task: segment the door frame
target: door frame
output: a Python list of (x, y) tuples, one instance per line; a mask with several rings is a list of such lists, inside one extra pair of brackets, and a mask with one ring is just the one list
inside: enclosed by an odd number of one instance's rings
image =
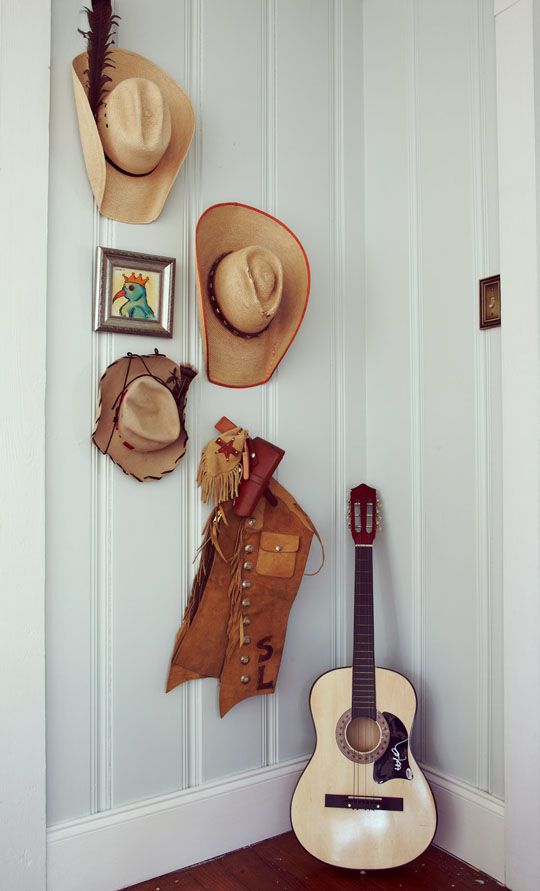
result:
[(0, 817), (0, 872), (4, 885), (14, 891), (43, 891), (46, 885), (45, 666), (45, 410), (47, 255), (51, 0), (0, 0), (0, 242), (2, 249), (2, 290), (9, 308), (1, 348), (3, 416), (0, 437), (3, 471), (0, 486), (2, 521), (0, 530), (1, 644), (3, 663), (1, 695), (2, 733)]
[[(535, 891), (540, 877), (540, 817), (538, 740), (540, 736), (540, 490), (540, 343), (538, 323), (539, 246), (538, 181), (540, 140), (539, 88), (539, 0), (495, 0), (499, 181), (500, 255), (502, 310), (503, 536), (505, 822), (505, 865), (507, 885), (515, 891)], [(519, 731), (526, 724), (526, 732)]]

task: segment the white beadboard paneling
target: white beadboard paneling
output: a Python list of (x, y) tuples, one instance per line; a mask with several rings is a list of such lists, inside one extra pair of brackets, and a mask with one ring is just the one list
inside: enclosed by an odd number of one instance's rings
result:
[[(63, 437), (63, 451), (51, 454), (50, 640), (55, 645), (50, 670), (51, 823), (117, 806), (309, 751), (313, 739), (306, 698), (314, 677), (343, 655), (348, 642), (345, 625), (339, 627), (344, 591), (343, 553), (334, 556), (330, 541), (346, 545), (344, 531), (330, 532), (342, 522), (346, 454), (344, 393), (346, 365), (362, 376), (363, 351), (345, 356), (345, 337), (363, 337), (360, 270), (355, 246), (345, 246), (346, 224), (352, 237), (361, 238), (360, 167), (351, 170), (351, 189), (345, 189), (345, 155), (352, 166), (361, 147), (361, 117), (355, 113), (356, 91), (344, 89), (360, 72), (361, 11), (352, 3), (229, 2), (161, 3), (158, 16), (141, 2), (114, 4), (121, 17), (119, 45), (146, 53), (188, 89), (198, 114), (196, 139), (161, 216), (152, 226), (131, 226), (100, 219), (95, 213), (82, 162), (76, 123), (71, 111), (70, 60), (82, 47), (75, 28), (84, 22), (61, 0), (55, 6), (55, 72), (52, 131), (58, 153), (51, 181), (55, 223), (51, 247), (51, 436)], [(213, 422), (224, 413), (285, 446), (288, 453), (279, 473), (313, 517), (329, 549), (324, 573), (304, 582), (293, 614), (278, 697), (247, 701), (222, 721), (217, 714), (217, 683), (212, 680), (186, 685), (166, 696), (162, 691), (172, 643), (193, 576), (193, 560), (204, 516), (193, 484), (200, 446), (212, 435)], [(110, 361), (127, 352), (153, 350), (154, 342), (137, 337), (91, 335), (87, 316), (69, 329), (61, 280), (68, 252), (79, 256), (89, 284), (97, 243), (176, 256), (177, 274), (174, 339), (156, 344), (176, 359), (197, 363), (200, 373), (188, 395), (188, 454), (174, 474), (156, 484), (140, 485), (123, 475), (89, 445), (98, 376)], [(240, 392), (212, 386), (205, 379), (197, 329), (193, 248), (194, 224), (203, 207), (221, 200), (241, 200), (279, 214), (304, 241), (313, 267), (313, 300), (296, 343), (269, 387)], [(60, 342), (69, 338), (74, 368), (84, 359), (85, 379), (72, 385), (80, 389), (77, 442), (62, 433), (71, 416), (63, 411)], [(363, 412), (353, 411), (347, 420), (356, 437), (352, 466), (362, 461)], [(313, 461), (305, 461), (302, 433), (316, 416), (319, 429)], [(70, 627), (79, 658), (74, 672), (59, 644), (64, 627)], [(87, 553), (82, 564), (74, 558), (67, 575), (61, 561), (65, 532), (73, 538), (72, 554)], [(77, 499), (77, 522), (61, 522), (70, 498)], [(69, 491), (59, 482), (67, 461), (77, 483)], [(60, 709), (67, 695), (75, 717), (72, 726)], [(67, 578), (78, 593), (75, 612), (63, 580)], [(358, 327), (344, 327), (347, 306)], [(320, 466), (332, 466), (332, 474), (320, 479)], [(69, 226), (59, 207), (71, 207)], [(349, 78), (341, 56), (347, 45)], [(314, 545), (312, 569), (318, 564), (318, 545)]]
[[(203, 0), (198, 1), (184, 6), (186, 14), (184, 40), (186, 85), (195, 109), (198, 123), (189, 156), (186, 161), (186, 175), (189, 181), (191, 201), (184, 208), (183, 284), (183, 295), (195, 294), (195, 226), (202, 209), (201, 202), (202, 127), (203, 117), (202, 99), (203, 87)], [(190, 480), (187, 499), (184, 503), (181, 515), (182, 528), (186, 530), (183, 537), (185, 554), (182, 579), (185, 603), (187, 599), (196, 568), (190, 555), (196, 553), (199, 546), (203, 512), (196, 483), (197, 467), (202, 444), (200, 418), (202, 388), (196, 386), (189, 405), (191, 446), (186, 458), (185, 472)], [(202, 783), (204, 737), (202, 723), (202, 701), (203, 687), (193, 683), (185, 692), (182, 726), (184, 745), (184, 786), (193, 786)], [(199, 371), (198, 385), (204, 378), (202, 353), (195, 302), (185, 295), (183, 300), (182, 341), (185, 354)]]
[[(261, 47), (261, 122), (262, 130), (261, 149), (261, 206), (275, 215), (277, 211), (277, 93), (276, 0), (261, 0), (261, 22), (262, 26)], [(279, 691), (275, 690), (273, 695), (265, 697), (261, 702), (261, 763), (266, 766), (279, 762)], [(267, 384), (260, 388), (261, 410), (260, 435), (274, 443), (279, 443), (278, 394), (279, 368)], [(279, 481), (279, 467), (274, 475)]]
[(419, 718), (415, 733), (416, 750), (433, 766), (489, 791), (502, 792), (501, 576), (500, 543), (501, 475), (500, 450), (501, 435), (499, 332), (478, 332), (477, 279), (498, 270), (493, 25), (489, 3), (369, 2), (364, 3), (365, 179), (366, 198), (367, 406), (368, 475), (383, 496), (383, 530), (376, 543), (376, 580), (378, 584), (378, 658), (410, 674), (419, 694)]
[[(113, 734), (114, 806), (157, 794), (166, 793), (189, 784), (188, 730), (190, 717), (187, 686), (172, 700), (163, 690), (174, 632), (191, 579), (191, 562), (186, 525), (192, 521), (186, 512), (192, 481), (188, 474), (189, 458), (184, 457), (174, 473), (156, 483), (142, 484), (115, 472), (115, 505), (113, 533), (114, 584), (113, 647)], [(187, 340), (182, 324), (190, 325), (184, 309), (188, 301), (185, 272), (190, 263), (188, 234), (194, 225), (193, 188), (187, 161), (182, 167), (160, 218), (150, 226), (115, 225), (116, 246), (177, 258), (174, 335), (171, 340), (115, 336), (115, 353), (151, 351), (156, 347), (178, 362), (195, 362), (193, 336)], [(192, 18), (187, 15), (190, 5), (161, 0), (158, 14), (142, 1), (115, 5), (122, 18), (119, 30), (119, 45), (129, 48), (137, 47), (142, 32), (153, 36), (137, 49), (160, 64), (186, 90), (192, 56), (197, 50)], [(196, 377), (188, 394), (187, 429), (191, 434), (191, 402), (200, 380)], [(192, 439), (188, 440), (188, 451), (194, 446)]]
[[(202, 90), (203, 104), (200, 186), (201, 210), (220, 201), (238, 201), (260, 207), (261, 197), (261, 174), (266, 148), (263, 144), (264, 132), (262, 112), (263, 97), (262, 59), (265, 54), (265, 18), (263, 4), (238, 0), (225, 4), (212, 0), (204, 0), (202, 37), (204, 62)], [(204, 738), (202, 772), (205, 781), (260, 765), (263, 759), (262, 716), (264, 705), (255, 697), (237, 706), (221, 720), (218, 711), (218, 682), (211, 680), (203, 683), (202, 720)], [(213, 436), (213, 424), (224, 414), (257, 435), (261, 423), (261, 396), (258, 388), (241, 391), (211, 385), (204, 379), (201, 395), (200, 432), (202, 445)], [(195, 301), (194, 290), (189, 299)]]
[(375, 541), (374, 564), (376, 591), (377, 662), (405, 671), (411, 671), (411, 602), (416, 594), (411, 584), (412, 562), (410, 550), (412, 517), (411, 440), (415, 418), (412, 411), (410, 374), (411, 348), (408, 334), (409, 248), (410, 228), (408, 157), (408, 28), (407, 7), (398, 0), (390, 4), (366, 3), (364, 18), (365, 162), (366, 168), (365, 187), (366, 323), (367, 451), (368, 481), (378, 489), (382, 504), (382, 530)]
[(354, 576), (354, 550), (348, 530), (343, 522), (344, 508), (350, 489), (366, 478), (366, 348), (367, 338), (365, 288), (364, 214), (365, 210), (363, 103), (363, 8), (354, 0), (344, 0), (342, 6), (340, 44), (334, 56), (334, 65), (341, 56), (343, 67), (340, 90), (342, 129), (340, 150), (343, 156), (341, 210), (343, 219), (342, 276), (343, 299), (341, 318), (335, 315), (334, 324), (342, 329), (339, 333), (344, 365), (342, 376), (334, 381), (343, 390), (341, 447), (344, 451), (343, 477), (340, 481), (342, 489), (333, 491), (336, 524), (342, 524), (344, 554), (337, 553), (336, 557), (346, 568), (345, 577), (341, 576), (342, 590), (335, 592), (334, 603), (342, 609), (341, 622), (336, 621), (335, 658), (337, 665), (350, 664), (352, 651), (352, 631)]
[[(415, 747), (431, 765), (449, 802), (448, 846), (462, 849), (450, 832), (457, 798), (472, 803), (467, 821), (490, 807), (475, 798), (474, 783), (497, 792), (502, 789), (500, 617), (500, 368), (498, 331), (480, 335), (476, 326), (476, 279), (497, 267), (492, 26), (488, 0), (442, 3), (390, 0), (227, 0), (162, 1), (156, 10), (139, 0), (118, 0), (120, 46), (140, 51), (164, 67), (190, 94), (198, 115), (195, 141), (159, 219), (149, 227), (110, 223), (96, 214), (84, 170), (71, 95), (69, 65), (81, 46), (79, 14), (64, 0), (53, 0), (52, 123), (48, 436), (49, 816), (51, 824), (83, 819), (51, 833), (53, 881), (61, 888), (77, 857), (103, 851), (103, 887), (132, 882), (191, 861), (189, 852), (178, 850), (178, 828), (193, 813), (208, 823), (219, 816), (233, 787), (243, 816), (236, 835), (211, 835), (208, 846), (190, 852), (196, 860), (282, 829), (290, 761), (309, 753), (314, 741), (307, 696), (315, 676), (349, 658), (353, 552), (344, 522), (346, 490), (365, 479), (381, 491), (384, 527), (376, 543), (377, 633), (378, 661), (412, 676), (421, 700)], [(163, 691), (174, 636), (190, 588), (204, 516), (194, 481), (199, 453), (223, 413), (287, 450), (278, 475), (314, 520), (327, 547), (327, 562), (319, 576), (303, 580), (290, 620), (276, 696), (252, 698), (219, 719), (216, 680), (191, 682), (166, 695)], [(202, 209), (227, 199), (259, 206), (283, 219), (301, 239), (310, 259), (313, 292), (300, 333), (269, 386), (241, 391), (209, 385), (204, 372), (196, 316), (193, 229)], [(146, 352), (156, 347), (200, 369), (187, 398), (188, 453), (175, 473), (156, 483), (140, 484), (125, 476), (89, 444), (98, 374), (125, 351)], [(97, 243), (177, 257), (174, 339), (170, 340), (91, 334), (92, 256)], [(140, 801), (174, 801), (179, 807), (155, 856), (113, 866), (109, 853), (118, 838), (132, 841)], [(252, 786), (268, 775), (280, 785), (271, 817), (252, 822)], [(467, 782), (463, 796), (445, 775)], [(309, 569), (318, 566), (319, 548), (315, 541)], [(85, 311), (68, 312), (77, 299)]]
[[(280, 481), (292, 491), (315, 523), (327, 544), (332, 538), (331, 512), (332, 508), (332, 351), (331, 340), (334, 284), (332, 279), (333, 231), (328, 210), (333, 202), (334, 178), (332, 167), (333, 133), (333, 29), (332, 4), (303, 1), (293, 4), (278, 0), (276, 17), (277, 88), (277, 212), (301, 239), (310, 262), (312, 284), (309, 305), (298, 338), (279, 368), (279, 443), (287, 451), (280, 468)], [(313, 738), (307, 702), (312, 681), (331, 663), (333, 644), (332, 565), (333, 554), (318, 577), (304, 578), (291, 614), (279, 682), (279, 753), (285, 759), (310, 751)], [(318, 545), (314, 543), (310, 566), (317, 569)], [(336, 440), (341, 438), (342, 430), (336, 432)]]
[[(475, 298), (475, 272), (472, 260), (471, 194), (469, 98), (471, 87), (466, 43), (458, 38), (471, 30), (473, 6), (466, 0), (436, 10), (428, 3), (418, 2), (417, 37), (419, 48), (418, 73), (422, 208), (423, 374), (423, 459), (425, 527), (425, 669), (426, 683), (424, 756), (427, 762), (471, 782), (475, 776), (475, 741), (476, 701), (470, 679), (475, 673), (477, 637), (475, 599), (475, 439), (473, 339), (475, 334), (470, 304)], [(453, 732), (457, 718), (461, 726), (469, 730), (456, 736)], [(459, 660), (455, 655), (459, 640)]]
[(89, 439), (89, 425), (93, 407), (91, 294), (93, 269), (94, 225), (93, 203), (84, 168), (72, 95), (70, 68), (71, 58), (82, 50), (82, 41), (75, 28), (81, 23), (70, 2), (53, 3), (51, 82), (49, 237), (47, 387), (47, 603), (47, 806), (49, 823), (72, 818), (93, 811), (92, 778), (92, 687), (96, 679), (91, 670), (92, 584), (92, 555), (92, 454)]
[[(502, 577), (501, 419), (500, 328), (489, 332), (477, 331), (474, 345), (476, 388), (476, 472), (477, 584), (477, 746), (476, 783), (478, 787), (502, 796), (502, 746), (498, 743), (502, 736), (502, 659), (501, 655)], [(473, 256), (478, 279), (491, 274), (491, 269), (498, 269), (498, 247), (497, 186), (497, 153), (492, 128), (495, 117), (495, 82), (488, 74), (494, 70), (494, 40), (487, 38), (491, 31), (493, 10), (490, 0), (480, 0), (476, 5), (476, 18), (470, 35), (471, 73), (471, 115), (473, 198), (475, 210)], [(478, 310), (474, 298), (471, 302), (471, 323), (476, 326)]]

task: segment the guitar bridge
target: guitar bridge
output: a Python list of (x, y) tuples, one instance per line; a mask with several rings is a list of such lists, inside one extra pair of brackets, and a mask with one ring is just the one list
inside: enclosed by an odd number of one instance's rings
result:
[(325, 794), (325, 807), (345, 808), (363, 810), (374, 810), (403, 811), (403, 799), (399, 797), (354, 796)]

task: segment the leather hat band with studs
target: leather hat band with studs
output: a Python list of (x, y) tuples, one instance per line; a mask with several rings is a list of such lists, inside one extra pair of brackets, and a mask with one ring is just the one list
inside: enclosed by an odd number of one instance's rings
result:
[(229, 251), (222, 254), (215, 260), (210, 269), (208, 274), (207, 289), (207, 295), (214, 313), (223, 326), (234, 335), (248, 340), (256, 338), (268, 330), (271, 320), (267, 326), (259, 332), (253, 333), (242, 332), (227, 320), (217, 300), (215, 293), (214, 284), (215, 272), (220, 262), (232, 252)]

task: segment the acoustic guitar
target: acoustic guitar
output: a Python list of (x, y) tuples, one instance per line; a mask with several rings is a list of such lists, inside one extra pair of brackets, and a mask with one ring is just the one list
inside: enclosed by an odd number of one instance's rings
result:
[(420, 855), (432, 841), (436, 827), (436, 809), (430, 787), (412, 755), (409, 739), (416, 710), (416, 695), (411, 683), (402, 675), (394, 671), (375, 667), (374, 641), (372, 549), (378, 521), (376, 490), (364, 484), (352, 489), (350, 499), (351, 529), (355, 547), (354, 631), (353, 666), (329, 671), (318, 678), (311, 691), (310, 705), (317, 736), (315, 752), (300, 778), (292, 797), (291, 820), (294, 833), (303, 847), (322, 862), (351, 869), (383, 869), (405, 864)]

